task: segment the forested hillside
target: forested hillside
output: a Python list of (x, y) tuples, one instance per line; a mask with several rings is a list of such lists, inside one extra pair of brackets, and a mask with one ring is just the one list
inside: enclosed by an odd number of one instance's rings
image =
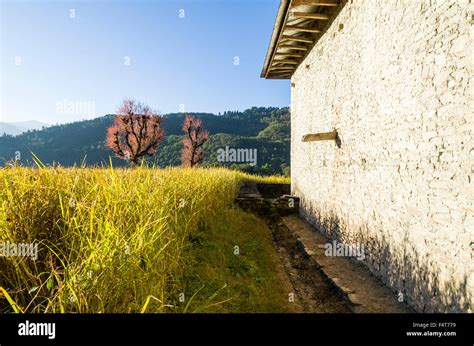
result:
[[(289, 159), (290, 117), (288, 108), (264, 107), (254, 107), (243, 112), (229, 111), (221, 115), (206, 113), (174, 113), (164, 115), (165, 138), (160, 145), (157, 156), (150, 160), (162, 167), (180, 165), (182, 132), (181, 127), (185, 115), (190, 114), (202, 119), (204, 127), (210, 132), (209, 141), (204, 144), (205, 156), (203, 164), (207, 166), (218, 166), (237, 167), (248, 172), (264, 174), (289, 174)], [(108, 164), (112, 152), (104, 144), (106, 130), (112, 123), (114, 115), (106, 115), (99, 118), (45, 128), (41, 130), (29, 131), (17, 136), (4, 135), (0, 137), (0, 160), (4, 162), (14, 159), (17, 151), (20, 155), (19, 162), (24, 166), (32, 163), (31, 151), (40, 158), (43, 163), (49, 165), (56, 163), (65, 166), (80, 165), (84, 163), (88, 165)], [(234, 160), (219, 160), (219, 149), (248, 149), (256, 153), (256, 164)], [(112, 156), (113, 166), (122, 166), (128, 163)]]

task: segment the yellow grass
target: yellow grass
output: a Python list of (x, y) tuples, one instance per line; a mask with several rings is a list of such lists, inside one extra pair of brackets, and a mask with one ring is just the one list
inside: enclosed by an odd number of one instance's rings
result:
[(230, 210), (242, 180), (256, 179), (260, 182), (286, 182), (285, 178), (274, 177), (270, 178), (258, 177), (224, 169), (184, 169), (180, 168), (156, 169), (142, 167), (133, 169), (97, 168), (14, 168), (0, 169), (0, 243), (38, 243), (38, 261), (25, 257), (0, 257), (0, 312), (157, 312), (184, 311), (176, 303), (184, 270), (189, 270), (183, 251), (200, 232), (213, 226), (225, 210)]

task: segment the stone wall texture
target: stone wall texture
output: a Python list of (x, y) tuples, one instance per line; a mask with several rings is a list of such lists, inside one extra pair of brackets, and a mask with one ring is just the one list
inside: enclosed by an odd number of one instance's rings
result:
[[(330, 237), (346, 244), (361, 243), (365, 246), (364, 264), (410, 306), (421, 312), (447, 312), (474, 311), (474, 188), (473, 175), (474, 147), (473, 60), (472, 51), (474, 34), (472, 1), (452, 0), (354, 0), (347, 2), (327, 31), (296, 70), (292, 78), (292, 125), (291, 172), (293, 193), (301, 198), (300, 211), (309, 221)], [(329, 131), (338, 129), (339, 137), (336, 141), (301, 142), (302, 135)]]

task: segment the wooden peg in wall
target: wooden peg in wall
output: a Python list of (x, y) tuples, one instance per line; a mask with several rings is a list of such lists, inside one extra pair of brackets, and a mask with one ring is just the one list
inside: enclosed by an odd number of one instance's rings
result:
[(302, 142), (318, 141), (327, 140), (336, 140), (338, 135), (338, 134), (337, 130), (333, 130), (332, 132), (327, 132), (312, 134), (307, 134), (302, 137)]

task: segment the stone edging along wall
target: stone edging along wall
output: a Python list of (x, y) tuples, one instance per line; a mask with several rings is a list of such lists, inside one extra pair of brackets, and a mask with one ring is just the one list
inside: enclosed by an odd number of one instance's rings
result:
[[(305, 217), (329, 236), (345, 243), (360, 243), (365, 245), (365, 264), (399, 296), (417, 311), (430, 312), (449, 312), (474, 311), (474, 217), (473, 146), (474, 124), (472, 45), (474, 34), (469, 1), (366, 0), (347, 2), (331, 26), (298, 68), (292, 78), (292, 125), (291, 172), (293, 193), (301, 198), (300, 210)], [(339, 141), (300, 142), (304, 134), (330, 131), (338, 128)]]

